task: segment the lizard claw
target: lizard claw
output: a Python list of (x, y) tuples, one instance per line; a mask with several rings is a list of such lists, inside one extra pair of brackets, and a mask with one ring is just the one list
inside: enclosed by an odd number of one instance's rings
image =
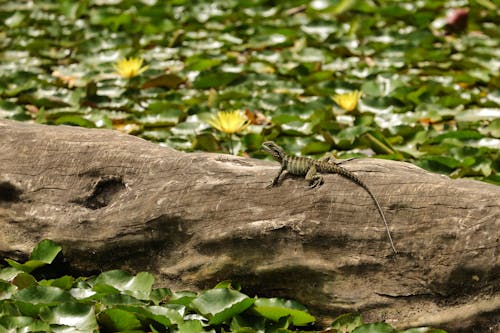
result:
[(270, 183), (265, 187), (268, 188), (272, 188), (276, 186), (277, 184), (277, 182), (274, 182), (274, 181)]
[(312, 189), (318, 187), (320, 187), (323, 183), (323, 179), (321, 178), (317, 178), (319, 179), (313, 179), (313, 181), (309, 184), (309, 188)]

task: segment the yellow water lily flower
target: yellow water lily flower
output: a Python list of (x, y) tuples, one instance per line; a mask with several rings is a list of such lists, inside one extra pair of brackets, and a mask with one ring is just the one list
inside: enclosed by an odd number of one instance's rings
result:
[(116, 71), (121, 77), (129, 79), (139, 75), (148, 69), (148, 66), (141, 67), (143, 62), (143, 58), (126, 58), (118, 61), (114, 66)]
[(333, 100), (343, 109), (348, 112), (353, 110), (356, 109), (358, 102), (362, 94), (363, 93), (357, 90), (356, 90), (351, 92), (342, 94), (338, 94), (334, 96), (333, 95)]
[(231, 134), (239, 132), (243, 130), (251, 123), (244, 113), (239, 110), (234, 111), (228, 112), (221, 111), (217, 112), (217, 115), (212, 115), (210, 120), (207, 122), (212, 126), (220, 131), (231, 135)]

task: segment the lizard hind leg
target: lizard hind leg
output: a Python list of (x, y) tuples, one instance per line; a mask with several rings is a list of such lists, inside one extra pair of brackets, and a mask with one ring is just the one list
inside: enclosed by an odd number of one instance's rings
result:
[(323, 177), (322, 177), (318, 174), (317, 173), (316, 167), (314, 165), (310, 167), (306, 175), (305, 174), (305, 178), (309, 183), (309, 188), (315, 188), (321, 186), (323, 183)]

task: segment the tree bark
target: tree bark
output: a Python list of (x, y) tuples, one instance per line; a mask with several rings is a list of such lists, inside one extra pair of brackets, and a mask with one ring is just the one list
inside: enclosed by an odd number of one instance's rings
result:
[(429, 173), (411, 164), (377, 159), (359, 159), (342, 164), (365, 182), (377, 197), (388, 220), (398, 254), (392, 253), (382, 221), (371, 198), (362, 187), (338, 175), (326, 174), (324, 185), (317, 189), (308, 189), (305, 179), (286, 177), (278, 187), (267, 187), (280, 168), (276, 162), (209, 153), (184, 153), (111, 130), (39, 125), (0, 120), (0, 254), (2, 258), (25, 259), (38, 241), (48, 238), (60, 243), (73, 270), (86, 274), (117, 268), (134, 272), (146, 270), (156, 275), (157, 284), (178, 290), (207, 288), (226, 278), (240, 282), (248, 295), (287, 297), (301, 301), (324, 323), (341, 313), (359, 310), (367, 321), (384, 320), (396, 327), (428, 325), (440, 326), (456, 332), (474, 327), (493, 329), (500, 327), (496, 319), (500, 313), (500, 271), (499, 267), (500, 187), (473, 180), (452, 180), (445, 176)]

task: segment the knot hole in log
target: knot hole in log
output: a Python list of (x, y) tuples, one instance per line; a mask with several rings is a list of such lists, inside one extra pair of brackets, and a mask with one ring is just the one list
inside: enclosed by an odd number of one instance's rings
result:
[(96, 210), (108, 206), (119, 193), (127, 187), (120, 176), (104, 176), (95, 183), (91, 192), (90, 195), (78, 199), (73, 202), (89, 209)]
[(0, 203), (6, 202), (11, 203), (17, 202), (20, 201), (20, 194), (23, 192), (14, 185), (7, 181), (3, 181), (1, 182), (0, 183)]

